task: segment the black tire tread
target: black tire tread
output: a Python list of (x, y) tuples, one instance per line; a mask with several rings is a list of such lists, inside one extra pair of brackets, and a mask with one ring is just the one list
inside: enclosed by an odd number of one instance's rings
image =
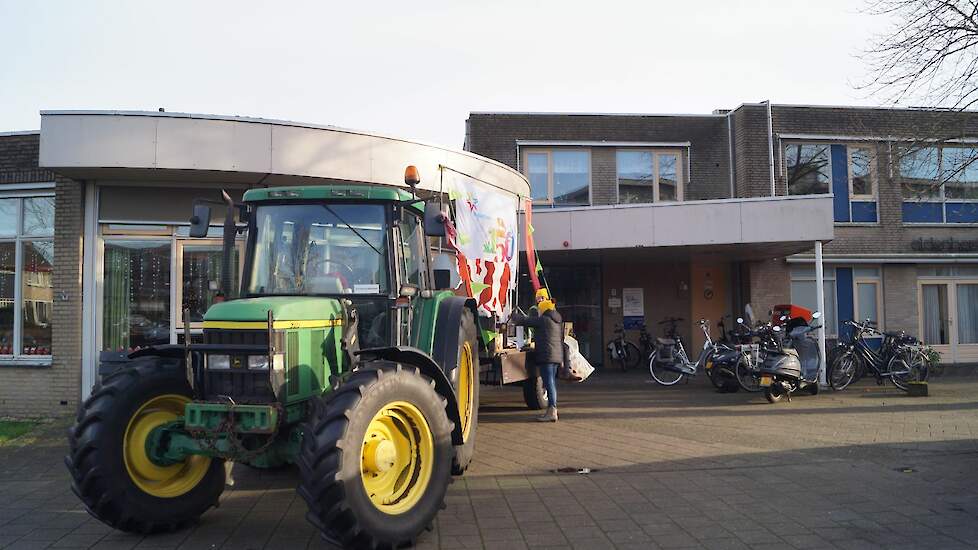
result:
[[(71, 477), (71, 489), (82, 502), (89, 513), (104, 523), (118, 530), (147, 534), (173, 531), (195, 522), (204, 512), (217, 505), (224, 486), (224, 469), (222, 460), (213, 458), (211, 468), (191, 495), (184, 500), (184, 509), (176, 515), (168, 514), (167, 519), (140, 517), (137, 506), (131, 506), (126, 500), (127, 492), (138, 489), (129, 488), (130, 482), (120, 460), (114, 459), (107, 449), (122, 442), (100, 440), (113, 431), (107, 425), (126, 404), (126, 400), (143, 385), (159, 383), (160, 380), (172, 377), (171, 381), (181, 381), (186, 385), (185, 394), (190, 396), (190, 388), (185, 379), (185, 372), (180, 360), (154, 357), (142, 357), (103, 379), (79, 408), (74, 425), (68, 429), (69, 452), (63, 459)], [(220, 487), (215, 478), (220, 468)]]

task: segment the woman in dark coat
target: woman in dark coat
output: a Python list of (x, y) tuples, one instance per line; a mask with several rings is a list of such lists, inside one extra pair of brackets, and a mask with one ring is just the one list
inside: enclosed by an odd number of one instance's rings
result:
[(528, 317), (518, 312), (514, 313), (510, 319), (513, 324), (534, 328), (534, 345), (533, 358), (540, 371), (549, 404), (548, 408), (545, 414), (536, 420), (543, 422), (557, 422), (557, 404), (556, 381), (557, 370), (563, 361), (563, 330), (562, 319), (548, 293), (546, 289), (540, 288), (536, 294), (538, 315)]

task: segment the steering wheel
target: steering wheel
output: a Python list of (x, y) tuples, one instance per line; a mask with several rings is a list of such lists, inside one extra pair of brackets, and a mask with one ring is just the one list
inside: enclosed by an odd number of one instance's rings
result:
[(339, 261), (330, 259), (323, 259), (319, 261), (325, 266), (331, 264), (339, 267), (346, 271), (344, 273), (339, 270), (333, 270), (331, 271), (324, 268), (323, 271), (325, 274), (334, 273), (340, 273), (347, 277), (348, 279), (352, 279), (355, 273), (352, 267)]

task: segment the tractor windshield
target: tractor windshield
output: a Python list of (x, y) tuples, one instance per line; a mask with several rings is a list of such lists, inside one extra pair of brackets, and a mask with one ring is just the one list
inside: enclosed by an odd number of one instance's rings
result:
[(258, 206), (254, 213), (254, 237), (251, 254), (251, 272), (246, 293), (250, 295), (345, 294), (378, 294), (388, 292), (385, 209), (380, 204), (275, 204)]

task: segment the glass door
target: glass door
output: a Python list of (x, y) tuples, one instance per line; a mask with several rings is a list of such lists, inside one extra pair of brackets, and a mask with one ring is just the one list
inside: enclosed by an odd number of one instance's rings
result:
[[(192, 334), (196, 334), (202, 329), (203, 317), (209, 307), (224, 298), (220, 292), (222, 273), (222, 241), (204, 241), (178, 241), (177, 250), (178, 257), (177, 276), (178, 277), (176, 302), (179, 306), (176, 316), (176, 331), (178, 344), (183, 342), (185, 309), (189, 314)], [(232, 288), (237, 289), (239, 285), (239, 250), (236, 249), (232, 259)]]
[(957, 362), (973, 362), (978, 361), (978, 281), (965, 282), (960, 280), (954, 284), (955, 302), (956, 306), (953, 321), (956, 328), (955, 356)]
[(129, 352), (150, 345), (170, 343), (171, 239), (125, 239), (105, 238), (104, 243), (103, 260), (101, 335), (101, 351)]

